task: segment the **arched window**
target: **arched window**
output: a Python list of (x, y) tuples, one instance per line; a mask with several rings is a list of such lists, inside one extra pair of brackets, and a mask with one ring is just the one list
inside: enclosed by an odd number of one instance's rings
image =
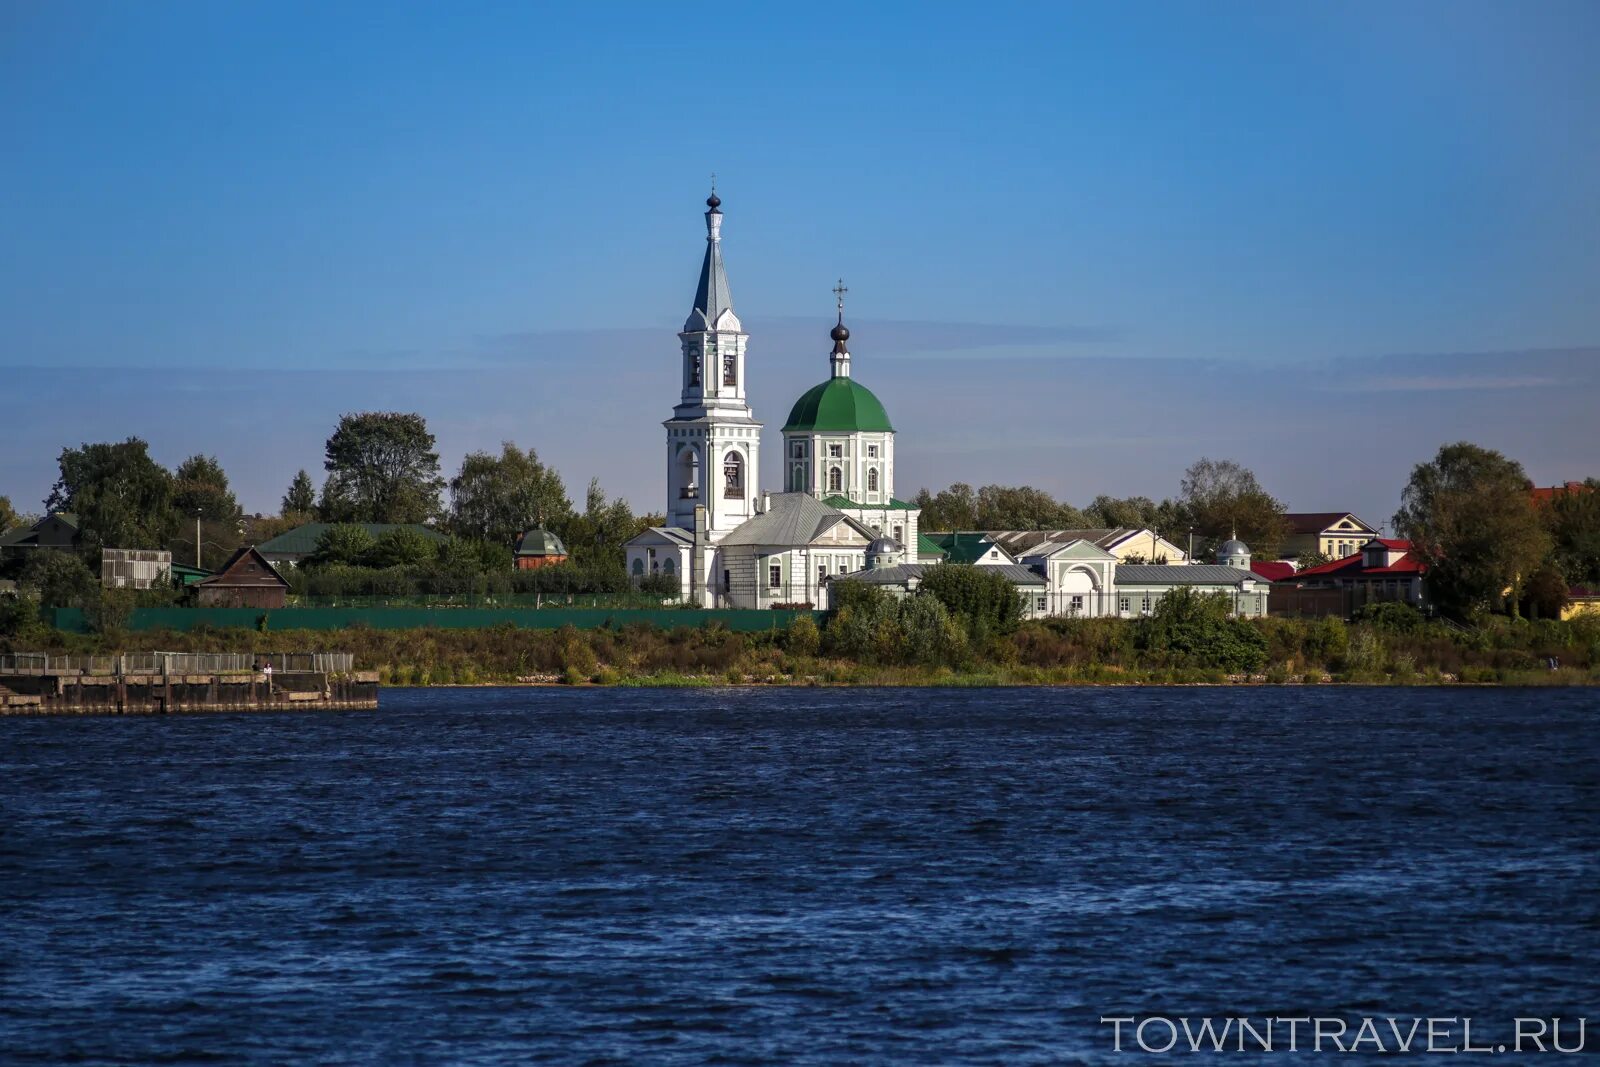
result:
[(836, 466), (830, 468), (828, 475), (828, 487), (830, 492), (838, 493), (842, 491), (842, 469)]
[(879, 487), (879, 474), (877, 468), (870, 468), (867, 474), (867, 488), (869, 492), (877, 492)]
[(724, 498), (738, 499), (743, 497), (743, 459), (738, 451), (729, 451), (724, 460)]
[(642, 558), (637, 557), (632, 561), (631, 570), (632, 574), (636, 577), (642, 577), (644, 574), (644, 562)]
[(668, 556), (662, 563), (662, 574), (675, 574), (675, 563), (672, 557)]
[(680, 488), (680, 499), (695, 499), (699, 496), (700, 472), (700, 462), (698, 450), (692, 446), (682, 448), (678, 456)]

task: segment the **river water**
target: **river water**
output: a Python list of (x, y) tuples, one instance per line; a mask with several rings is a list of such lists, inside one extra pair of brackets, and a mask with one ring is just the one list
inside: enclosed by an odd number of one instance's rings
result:
[(0, 719), (0, 1058), (13, 1063), (1133, 1063), (1141, 1056), (1114, 1053), (1105, 1016), (1472, 1016), (1482, 1029), (1508, 1031), (1514, 1016), (1588, 1016), (1590, 1053), (1600, 1046), (1600, 697), (1585, 690), (1188, 688), (1003, 690), (387, 690), (379, 712)]

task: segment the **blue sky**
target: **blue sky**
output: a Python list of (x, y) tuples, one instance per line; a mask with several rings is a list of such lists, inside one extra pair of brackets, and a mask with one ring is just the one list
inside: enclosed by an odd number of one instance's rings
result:
[(62, 446), (139, 434), (171, 465), (195, 450), (219, 455), (249, 510), (272, 510), (297, 467), (320, 475), (321, 444), (343, 410), (421, 410), (438, 434), (447, 474), (465, 451), (512, 439), (559, 465), (574, 493), (593, 475), (642, 510), (662, 507), (661, 428), (677, 388), (677, 338), (699, 267), (707, 175), (718, 173), (734, 302), (750, 331), (751, 398), (771, 437), (799, 391), (825, 375), (834, 278), (846, 278), (857, 375), (883, 398), (900, 432), (900, 495), (957, 481), (1037, 484), (1081, 505), (1098, 493), (1172, 495), (1184, 466), (1202, 454), (1239, 458), (1291, 507), (1389, 517), (1410, 466), (1448, 440), (1467, 438), (1514, 454), (1541, 483), (1600, 473), (1600, 66), (1600, 5), (1447, 3), (888, 6), (682, 8), (672, 5), (51, 4), (0, 7), (0, 228), (0, 493), (36, 509)]

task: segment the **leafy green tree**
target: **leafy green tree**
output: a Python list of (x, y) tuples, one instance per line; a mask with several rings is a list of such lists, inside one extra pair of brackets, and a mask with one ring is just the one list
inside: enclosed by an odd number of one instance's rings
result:
[(1297, 568), (1301, 570), (1331, 562), (1328, 556), (1320, 552), (1313, 551), (1302, 553), (1296, 560)]
[[(439, 556), (439, 543), (418, 530), (407, 527), (398, 527), (386, 531), (376, 538), (363, 558), (365, 565), (377, 568), (417, 565), (434, 562)], [(472, 571), (477, 572), (478, 558), (475, 550), (471, 555)]]
[(1041, 530), (1085, 527), (1084, 515), (1069, 505), (1057, 501), (1049, 494), (1035, 487), (987, 485), (979, 489), (976, 500), (978, 529), (991, 530)]
[(677, 574), (657, 572), (647, 575), (640, 579), (638, 588), (642, 595), (667, 601), (679, 599), (681, 591), (681, 585)]
[(918, 596), (929, 596), (941, 602), (950, 615), (960, 621), (972, 638), (979, 639), (1014, 631), (1021, 622), (1022, 600), (1015, 586), (995, 568), (961, 564), (942, 564), (925, 569), (918, 590)]
[(1570, 584), (1590, 586), (1600, 585), (1600, 480), (1591, 477), (1579, 487), (1557, 493), (1544, 513), (1554, 544), (1554, 560)]
[(297, 473), (281, 502), (281, 516), (286, 519), (293, 519), (302, 522), (311, 521), (316, 509), (316, 494), (311, 478), (306, 470), (301, 469)]
[(1120, 499), (1100, 494), (1084, 511), (1084, 521), (1089, 528), (1154, 528), (1158, 520), (1159, 506), (1148, 497), (1138, 496)]
[(1443, 609), (1460, 613), (1475, 613), (1501, 605), (1509, 590), (1514, 611), (1522, 581), (1541, 567), (1552, 547), (1551, 537), (1529, 494), (1523, 466), (1497, 452), (1461, 442), (1441, 447), (1434, 460), (1416, 465), (1402, 496), (1402, 505), (1394, 518), (1395, 529), (1413, 542), (1413, 549), (1428, 565), (1427, 583), (1434, 601)]
[(976, 495), (971, 486), (964, 483), (955, 483), (936, 494), (930, 494), (927, 489), (920, 490), (915, 500), (915, 505), (921, 509), (920, 527), (925, 530), (936, 531), (978, 530), (977, 505)]
[(622, 545), (647, 528), (649, 520), (635, 517), (625, 499), (619, 497), (608, 501), (598, 479), (592, 479), (587, 489), (584, 512), (549, 526), (559, 535), (566, 546), (573, 562), (581, 567), (602, 567), (622, 572), (624, 554)]
[(1142, 650), (1158, 654), (1175, 665), (1240, 672), (1253, 672), (1260, 669), (1266, 660), (1267, 640), (1261, 632), (1244, 621), (1230, 617), (1233, 606), (1227, 596), (1202, 594), (1180, 585), (1160, 597), (1152, 614), (1136, 621), (1135, 645)]
[(421, 415), (392, 412), (366, 412), (344, 415), (326, 445), (325, 469), (328, 473), (318, 510), (326, 522), (424, 523), (439, 515), (439, 495), (443, 486), (434, 436)]
[(179, 467), (174, 478), (174, 506), (177, 512), (177, 533), (168, 546), (176, 559), (189, 559), (196, 546), (192, 538), (192, 525), (197, 517), (201, 520), (201, 566), (218, 569), (242, 542), (242, 510), (230, 488), (226, 474), (214, 457), (198, 454), (187, 458)]
[(1532, 574), (1524, 584), (1521, 611), (1530, 618), (1547, 620), (1560, 619), (1562, 612), (1570, 602), (1568, 583), (1561, 571), (1553, 565), (1547, 564)]
[(504, 442), (499, 456), (480, 451), (466, 455), (457, 474), (449, 483), (451, 502), (451, 527), (458, 535), (509, 545), (526, 530), (541, 527), (552, 528), (566, 524), (573, 516), (573, 508), (559, 473), (543, 465), (532, 448), (522, 451), (513, 442)]
[(821, 647), (821, 634), (814, 618), (810, 613), (801, 613), (791, 621), (784, 634), (784, 649), (793, 656), (806, 657), (815, 656)]
[(917, 595), (900, 602), (897, 619), (901, 642), (899, 659), (903, 662), (928, 666), (956, 665), (967, 652), (967, 637), (960, 624), (937, 597)]
[(364, 566), (370, 557), (376, 542), (372, 535), (362, 526), (351, 524), (336, 524), (321, 531), (315, 551), (304, 561), (307, 567), (352, 566)]
[(77, 554), (47, 550), (34, 551), (24, 567), (18, 582), (20, 588), (31, 591), (44, 607), (85, 607), (98, 600), (100, 592), (99, 578)]
[[(1198, 537), (1203, 539), (1203, 551), (1208, 553), (1224, 540), (1236, 536), (1250, 546), (1255, 556), (1273, 558), (1289, 532), (1284, 506), (1263, 489), (1252, 472), (1235, 461), (1202, 458), (1187, 469), (1181, 483), (1182, 502)], [(1197, 553), (1202, 553), (1202, 546), (1197, 544)]]
[(0, 534), (20, 525), (20, 517), (13, 507), (10, 498), (5, 496), (0, 496)]
[(86, 444), (76, 449), (63, 449), (59, 458), (60, 475), (47, 501), (48, 508), (76, 513), (84, 551), (95, 560), (103, 548), (163, 548), (171, 541), (178, 527), (178, 514), (174, 508), (175, 490), (173, 475), (149, 457), (147, 442), (131, 437), (123, 442)]

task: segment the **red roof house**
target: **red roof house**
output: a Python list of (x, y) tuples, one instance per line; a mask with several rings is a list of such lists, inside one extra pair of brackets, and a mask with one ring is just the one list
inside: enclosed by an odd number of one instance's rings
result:
[[(1420, 608), (1423, 604), (1423, 580), (1428, 567), (1414, 552), (1410, 540), (1374, 538), (1363, 544), (1361, 552), (1328, 563), (1302, 569), (1290, 576), (1275, 582), (1275, 588), (1283, 589), (1287, 614), (1332, 614), (1335, 610), (1347, 616), (1366, 604), (1397, 600)], [(1288, 591), (1336, 591), (1340, 594), (1335, 601), (1329, 592), (1318, 598), (1291, 596)], [(1309, 606), (1314, 598), (1318, 605), (1313, 612)]]
[(1292, 577), (1297, 573), (1294, 563), (1284, 560), (1276, 561), (1253, 561), (1250, 566), (1251, 571), (1266, 580), (1273, 582)]

